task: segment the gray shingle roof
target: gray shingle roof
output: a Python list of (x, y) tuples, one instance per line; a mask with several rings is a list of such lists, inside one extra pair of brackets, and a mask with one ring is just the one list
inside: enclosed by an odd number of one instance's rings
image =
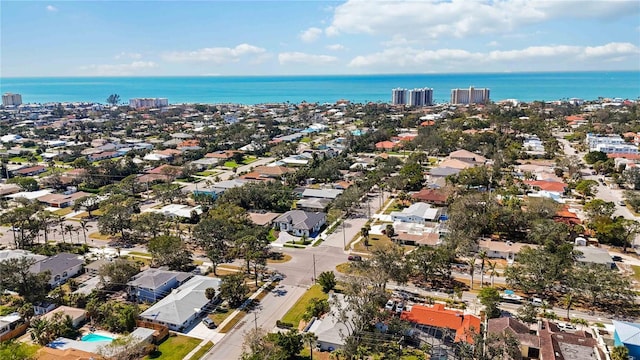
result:
[(76, 266), (84, 263), (84, 261), (80, 259), (78, 255), (67, 253), (61, 253), (42, 260), (38, 262), (31, 266), (30, 271), (36, 273), (41, 273), (49, 270), (52, 274), (59, 274), (67, 270)]
[(133, 277), (132, 280), (127, 283), (128, 286), (139, 287), (150, 289), (157, 289), (158, 287), (175, 278), (180, 283), (190, 278), (193, 274), (173, 271), (168, 271), (154, 268), (150, 268)]
[(292, 210), (283, 214), (274, 220), (275, 223), (280, 223), (282, 222), (291, 223), (295, 229), (303, 229), (310, 230), (327, 215), (322, 212), (307, 212), (300, 210)]

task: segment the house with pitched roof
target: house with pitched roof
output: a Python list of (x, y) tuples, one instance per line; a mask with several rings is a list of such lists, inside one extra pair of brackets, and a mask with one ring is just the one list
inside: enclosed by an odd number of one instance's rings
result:
[(304, 236), (311, 237), (320, 231), (321, 227), (326, 223), (326, 213), (322, 212), (308, 212), (300, 210), (291, 210), (281, 215), (273, 220), (274, 227), (282, 231), (288, 232), (295, 236)]
[(47, 272), (51, 275), (49, 283), (52, 287), (62, 284), (82, 271), (82, 267), (84, 262), (78, 255), (69, 253), (60, 253), (37, 262), (30, 267), (29, 271), (37, 274)]
[(424, 224), (428, 222), (435, 222), (439, 220), (441, 213), (441, 209), (432, 207), (429, 203), (417, 202), (406, 208), (401, 211), (395, 211), (390, 214), (393, 221), (396, 222)]
[(639, 359), (640, 357), (640, 323), (635, 323), (613, 320), (614, 329), (614, 346), (624, 346), (628, 349), (630, 358)]
[(510, 333), (518, 339), (521, 352), (522, 358), (538, 359), (540, 354), (540, 338), (530, 330), (529, 326), (526, 325), (512, 317), (503, 317), (499, 318), (488, 319), (487, 334), (493, 334), (500, 335), (506, 332)]
[(140, 302), (155, 302), (167, 295), (171, 290), (176, 288), (192, 277), (193, 275), (189, 273), (165, 270), (154, 268), (150, 268), (134, 276), (127, 284), (127, 291), (130, 298)]
[(408, 321), (413, 324), (419, 329), (432, 331), (439, 334), (441, 338), (448, 338), (455, 342), (461, 342), (474, 343), (473, 335), (480, 333), (481, 323), (480, 318), (475, 316), (458, 311), (446, 309), (444, 304), (434, 304), (433, 306), (417, 305), (413, 305), (409, 311), (403, 311), (400, 319)]
[(166, 326), (171, 330), (178, 331), (183, 331), (195, 322), (207, 309), (207, 307), (216, 299), (208, 300), (205, 295), (206, 288), (214, 288), (217, 295), (221, 283), (221, 279), (204, 276), (196, 275), (188, 281), (172, 291), (161, 300), (145, 311), (139, 316), (144, 320)]

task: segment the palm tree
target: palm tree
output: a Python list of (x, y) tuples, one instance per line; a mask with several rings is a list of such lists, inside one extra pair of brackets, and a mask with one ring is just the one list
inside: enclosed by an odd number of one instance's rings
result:
[(80, 222), (80, 229), (82, 230), (84, 238), (84, 243), (87, 244), (87, 234), (86, 234), (88, 229), (92, 227), (89, 225), (87, 220), (83, 218)]
[(469, 274), (471, 279), (470, 286), (470, 290), (473, 290), (474, 275), (475, 269), (475, 261), (476, 259), (477, 258), (473, 257), (467, 261), (467, 265), (469, 266)]
[(75, 231), (75, 227), (71, 224), (68, 224), (64, 225), (64, 231), (68, 232), (69, 234), (70, 242), (73, 243), (73, 239), (72, 234), (73, 236), (73, 231)]
[(360, 232), (362, 237), (364, 238), (364, 243), (367, 248), (369, 245), (369, 232), (371, 228), (370, 227), (367, 223), (366, 225), (362, 227)]
[(491, 285), (493, 288), (494, 284), (494, 278), (496, 274), (497, 276), (497, 269), (496, 271), (497, 265), (497, 263), (495, 262), (490, 262), (490, 261), (488, 262), (489, 268), (489, 273), (491, 280)]
[(31, 327), (29, 331), (31, 336), (31, 339), (41, 345), (44, 345), (50, 342), (49, 337), (50, 324), (48, 320), (40, 318), (38, 318), (31, 321)]
[(317, 342), (318, 338), (316, 334), (312, 332), (307, 332), (303, 333), (303, 342), (308, 342), (310, 350), (310, 360), (313, 360), (313, 348)]
[(60, 233), (62, 236), (62, 242), (65, 243), (65, 234), (64, 219), (63, 217), (58, 215), (55, 221), (60, 227)]
[(481, 259), (481, 287), (485, 286), (484, 285), (483, 279), (484, 275), (485, 261), (486, 261), (488, 257), (486, 252), (485, 250), (481, 250), (478, 255), (478, 258)]

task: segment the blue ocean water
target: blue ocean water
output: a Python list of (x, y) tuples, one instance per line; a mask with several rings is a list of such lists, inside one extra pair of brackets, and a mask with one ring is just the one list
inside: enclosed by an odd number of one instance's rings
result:
[(136, 97), (159, 97), (168, 98), (170, 103), (223, 103), (256, 104), (274, 102), (334, 102), (340, 99), (347, 99), (353, 102), (390, 102), (392, 88), (400, 87), (405, 88), (429, 87), (434, 89), (434, 101), (440, 103), (449, 101), (451, 88), (466, 88), (472, 85), (477, 88), (486, 87), (491, 88), (491, 100), (516, 99), (521, 101), (556, 100), (575, 97), (590, 100), (600, 97), (611, 98), (636, 99), (640, 97), (640, 71), (621, 71), (617, 72), (572, 72), (516, 73), (382, 75), (278, 76), (165, 77), (86, 77), (30, 78), (0, 78), (0, 92), (21, 93), (25, 103), (63, 102), (87, 101), (104, 103), (109, 94), (118, 93), (123, 101)]

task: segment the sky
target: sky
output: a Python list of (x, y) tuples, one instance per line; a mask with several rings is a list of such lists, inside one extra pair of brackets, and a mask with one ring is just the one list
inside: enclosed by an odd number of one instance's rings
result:
[(377, 1), (373, 0), (337, 2), (307, 1), (2, 1), (0, 5), (0, 77), (75, 76), (183, 76), (441, 73), (640, 70), (640, 1), (525, 0)]

